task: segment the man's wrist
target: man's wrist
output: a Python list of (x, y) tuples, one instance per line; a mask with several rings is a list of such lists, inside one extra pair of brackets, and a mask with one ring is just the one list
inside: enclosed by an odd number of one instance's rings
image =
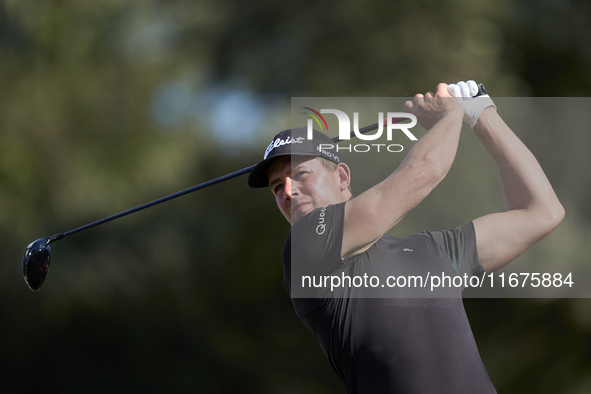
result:
[(448, 111), (443, 117), (442, 119), (446, 118), (455, 121), (459, 121), (459, 123), (462, 123), (464, 116), (464, 111), (459, 105), (458, 108), (453, 110)]
[(485, 108), (479, 116), (474, 125), (473, 130), (476, 131), (485, 128), (486, 124), (494, 117), (498, 115), (495, 106), (491, 106), (486, 108)]

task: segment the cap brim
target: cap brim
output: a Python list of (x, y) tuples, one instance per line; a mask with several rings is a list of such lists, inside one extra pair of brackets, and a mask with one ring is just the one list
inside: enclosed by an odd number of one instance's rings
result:
[(275, 156), (270, 158), (269, 158), (262, 161), (257, 164), (250, 173), (248, 179), (248, 185), (252, 188), (261, 188), (269, 186), (268, 171), (271, 166), (272, 162), (277, 158), (282, 156)]

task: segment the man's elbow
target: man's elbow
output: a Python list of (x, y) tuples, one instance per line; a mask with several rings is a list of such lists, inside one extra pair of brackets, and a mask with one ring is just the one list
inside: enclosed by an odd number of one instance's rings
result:
[(433, 188), (442, 181), (448, 173), (450, 166), (444, 164), (436, 158), (435, 158), (428, 155), (423, 158), (421, 170), (424, 179), (433, 185)]
[(565, 210), (563, 206), (560, 202), (558, 202), (553, 210), (552, 216), (554, 227), (555, 228), (561, 223), (565, 216)]
[(565, 210), (563, 206), (560, 202), (556, 201), (555, 203), (550, 206), (546, 208), (546, 212), (543, 216), (543, 228), (545, 231), (544, 237), (548, 235), (555, 230), (565, 217)]

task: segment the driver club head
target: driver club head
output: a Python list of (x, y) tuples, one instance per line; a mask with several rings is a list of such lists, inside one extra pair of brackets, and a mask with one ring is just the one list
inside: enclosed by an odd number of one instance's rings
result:
[(51, 238), (42, 238), (34, 241), (28, 245), (23, 256), (23, 261), (22, 263), (24, 279), (30, 289), (36, 291), (40, 289), (47, 275), (50, 264), (50, 246)]

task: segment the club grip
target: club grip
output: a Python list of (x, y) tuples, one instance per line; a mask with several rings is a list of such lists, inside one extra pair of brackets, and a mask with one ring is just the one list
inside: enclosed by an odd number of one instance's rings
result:
[(487, 92), (484, 84), (483, 83), (479, 83), (481, 84), (478, 84), (478, 92), (476, 96), (475, 97), (481, 96), (483, 95), (487, 95)]

